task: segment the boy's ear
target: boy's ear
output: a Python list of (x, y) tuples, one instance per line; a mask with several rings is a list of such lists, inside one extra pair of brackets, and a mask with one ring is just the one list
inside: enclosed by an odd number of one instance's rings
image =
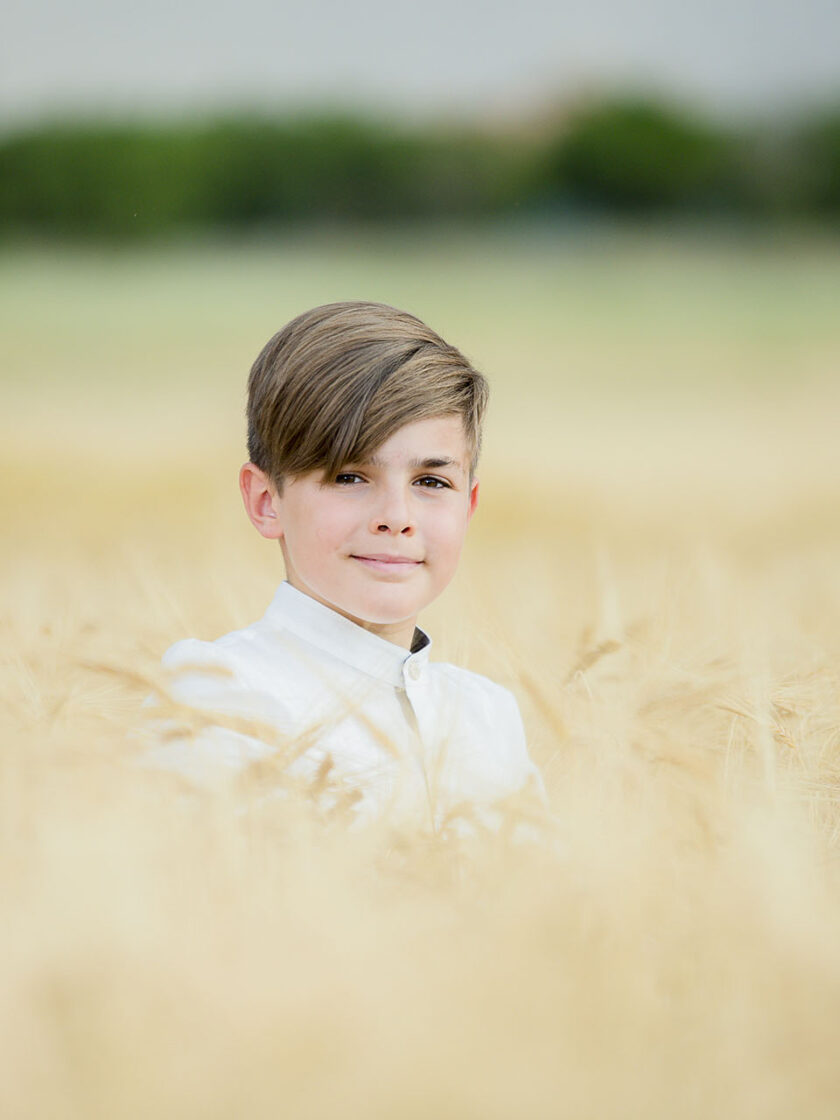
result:
[(242, 466), (239, 476), (240, 489), (247, 514), (252, 523), (260, 534), (269, 539), (280, 539), (283, 535), (282, 523), (279, 514), (279, 499), (276, 489), (268, 475), (253, 463), (249, 462)]
[(468, 521), (471, 519), (478, 505), (479, 493), (479, 481), (477, 478), (473, 478), (470, 489), (468, 512)]

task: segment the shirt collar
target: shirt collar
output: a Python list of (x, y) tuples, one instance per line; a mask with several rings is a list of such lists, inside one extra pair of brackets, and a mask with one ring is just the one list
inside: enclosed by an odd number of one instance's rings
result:
[(282, 581), (264, 617), (275, 626), (282, 626), (300, 638), (337, 659), (366, 673), (399, 687), (405, 687), (405, 675), (410, 662), (420, 667), (428, 661), (432, 638), (416, 626), (411, 652), (367, 630), (330, 608), (295, 588), (287, 581)]

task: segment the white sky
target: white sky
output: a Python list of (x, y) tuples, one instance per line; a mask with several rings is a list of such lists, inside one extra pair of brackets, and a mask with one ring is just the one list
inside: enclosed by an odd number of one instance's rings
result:
[(694, 100), (714, 112), (739, 114), (840, 96), (840, 0), (578, 0), (508, 0), (425, 0), (411, 5), (392, 0), (301, 0), (296, 4), (266, 0), (134, 0), (7, 0), (0, 51), (0, 122), (6, 126), (39, 116), (85, 112), (163, 111), (245, 106), (282, 109), (308, 103), (371, 108), (384, 115), (491, 115), (539, 105), (582, 89), (636, 86)]

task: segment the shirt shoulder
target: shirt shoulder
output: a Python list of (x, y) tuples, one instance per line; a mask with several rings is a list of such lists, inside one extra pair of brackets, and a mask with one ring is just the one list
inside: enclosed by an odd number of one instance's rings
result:
[(165, 669), (173, 670), (194, 665), (203, 667), (218, 666), (241, 671), (246, 668), (249, 660), (253, 656), (258, 623), (230, 632), (213, 640), (187, 638), (177, 641), (162, 654), (161, 663)]
[(430, 667), (436, 672), (478, 732), (479, 728), (484, 730), (483, 745), (491, 744), (510, 779), (510, 789), (516, 789), (532, 783), (541, 799), (545, 801), (545, 791), (541, 776), (528, 751), (525, 730), (517, 699), (511, 690), (483, 675), (448, 663), (431, 663)]
[(181, 639), (167, 649), (160, 660), (171, 697), (179, 702), (232, 715), (247, 716), (283, 722), (284, 711), (278, 709), (278, 698), (266, 689), (260, 673), (261, 661), (258, 622), (247, 627), (231, 632), (211, 641), (192, 638)]
[(467, 701), (471, 700), (479, 702), (496, 710), (504, 717), (520, 719), (518, 704), (514, 695), (510, 690), (489, 678), (483, 675), (449, 663), (441, 662), (431, 662), (429, 668), (445, 681), (447, 688), (458, 691)]
[[(151, 694), (144, 702), (144, 708), (149, 708), (147, 734), (152, 746), (140, 759), (141, 765), (175, 771), (201, 785), (274, 751), (281, 737), (290, 734), (289, 712), (279, 698), (260, 686), (255, 670), (258, 657), (253, 646), (258, 623), (211, 641), (189, 638), (178, 640), (163, 653), (160, 663), (163, 673), (160, 692), (169, 702), (162, 718), (158, 716), (160, 697)], [(173, 716), (172, 703), (203, 713), (197, 726), (182, 727)]]
[(213, 642), (187, 637), (176, 642), (166, 650), (161, 659), (161, 666), (165, 673), (171, 692), (176, 699), (197, 703), (203, 698), (209, 698), (223, 689), (225, 685), (242, 678), (242, 667), (234, 651), (226, 649), (221, 639)]
[(515, 769), (528, 755), (519, 704), (511, 690), (479, 673), (443, 662), (433, 662), (429, 667), (438, 677), (449, 703), (463, 713), (466, 720), (481, 734), (484, 741), (494, 746), (497, 753), (505, 756)]
[(278, 653), (278, 630), (267, 625), (265, 618), (260, 618), (246, 626), (232, 631), (212, 640), (189, 638), (179, 640), (167, 649), (160, 660), (164, 670), (181, 674), (193, 668), (201, 670), (206, 674), (217, 672), (219, 676), (232, 676), (241, 684), (260, 687), (266, 674), (260, 672), (267, 658)]

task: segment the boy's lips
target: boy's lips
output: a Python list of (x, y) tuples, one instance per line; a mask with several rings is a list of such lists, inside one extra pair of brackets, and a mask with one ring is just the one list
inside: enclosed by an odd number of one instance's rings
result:
[(423, 563), (423, 561), (409, 557), (391, 554), (352, 554), (352, 558), (371, 565), (393, 567), (412, 567)]

